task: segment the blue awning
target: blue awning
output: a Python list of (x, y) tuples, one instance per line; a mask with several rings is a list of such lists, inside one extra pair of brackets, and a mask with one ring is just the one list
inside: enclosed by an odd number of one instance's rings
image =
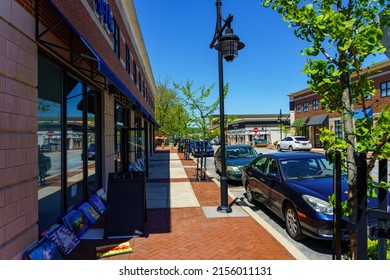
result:
[[(354, 111), (354, 118), (357, 120), (365, 118), (365, 116), (363, 110), (364, 109), (358, 109)], [(372, 108), (367, 108), (366, 110), (367, 116), (368, 116), (371, 121), (372, 119), (373, 113)]]

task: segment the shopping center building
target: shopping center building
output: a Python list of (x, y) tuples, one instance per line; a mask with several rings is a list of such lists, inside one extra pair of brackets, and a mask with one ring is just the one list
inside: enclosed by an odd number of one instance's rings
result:
[(96, 190), (106, 187), (109, 173), (123, 173), (132, 162), (143, 161), (147, 171), (147, 161), (153, 151), (156, 122), (154, 118), (154, 99), (156, 87), (153, 75), (133, 4), (130, 0), (9, 0), (1, 2), (0, 15), (0, 259), (21, 259), (24, 249), (39, 239), (40, 234), (89, 197)]
[[(329, 113), (320, 103), (321, 95), (313, 92), (308, 88), (289, 94), (288, 93), (290, 105), (290, 116), (292, 128), (296, 128), (298, 118), (304, 125), (299, 133), (307, 137), (311, 142), (313, 147), (318, 148), (322, 148), (323, 144), (320, 140), (320, 130), (324, 127), (328, 128), (336, 134), (340, 139), (344, 139), (341, 116), (336, 112)], [(375, 88), (375, 96), (366, 95), (367, 114), (372, 116), (374, 121), (386, 105), (390, 105), (390, 60), (385, 60), (375, 64), (366, 69), (369, 79), (373, 81), (373, 85)], [(360, 104), (354, 103), (355, 115), (355, 119), (363, 118), (362, 106)]]

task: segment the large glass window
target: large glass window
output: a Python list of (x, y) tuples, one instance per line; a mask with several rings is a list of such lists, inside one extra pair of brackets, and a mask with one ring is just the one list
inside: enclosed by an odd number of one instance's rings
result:
[(324, 146), (324, 142), (323, 144), (320, 140), (321, 131), (320, 131), (324, 126), (322, 125), (320, 126), (314, 126), (314, 147), (317, 148), (323, 148)]
[(83, 110), (84, 106), (83, 91), (83, 83), (73, 78), (68, 75), (66, 81), (65, 87), (66, 93), (66, 128), (67, 136), (66, 140), (67, 156), (66, 166), (67, 182), (66, 194), (67, 198), (67, 211), (73, 209), (82, 202), (85, 196), (83, 185), (84, 176), (83, 155), (85, 154), (83, 150), (84, 139), (83, 131), (84, 127), (83, 124)]
[(307, 112), (308, 110), (308, 102), (304, 102), (303, 104), (303, 108), (304, 112)]
[(62, 178), (61, 180), (62, 157), (61, 150), (64, 148), (61, 146), (62, 130), (61, 112), (62, 110), (62, 70), (48, 61), (40, 57), (38, 67), (39, 71), (38, 80), (39, 85), (38, 92), (38, 130), (37, 134), (38, 140), (38, 165), (39, 169), (38, 200), (38, 217), (39, 233), (49, 227), (61, 217), (62, 213), (63, 202), (61, 192)]
[(86, 153), (87, 157), (85, 159), (87, 162), (87, 173), (88, 197), (93, 193), (99, 188), (97, 177), (97, 167), (96, 162), (98, 154), (97, 151), (97, 145), (98, 145), (96, 137), (96, 113), (95, 115), (96, 107), (96, 99), (97, 93), (91, 88), (87, 87), (87, 149)]
[(38, 87), (38, 153), (39, 163), (38, 216), (39, 232), (46, 230), (55, 223), (59, 222), (62, 216), (76, 207), (98, 189), (100, 178), (97, 171), (99, 165), (95, 164), (99, 154), (99, 142), (96, 136), (98, 127), (97, 122), (98, 95), (96, 91), (80, 80), (49, 61), (46, 57), (40, 55), (39, 60)]
[(301, 113), (301, 104), (296, 104), (296, 113)]
[(128, 45), (126, 43), (125, 58), (125, 64), (126, 70), (130, 75), (130, 50)]
[(386, 82), (384, 82), (380, 84), (381, 96), (381, 97), (385, 97), (390, 96), (390, 81)]
[(114, 19), (114, 23), (113, 40), (113, 47), (115, 55), (119, 58), (120, 58), (120, 31), (119, 27)]
[(128, 114), (127, 111), (123, 105), (119, 103), (115, 103), (115, 172), (120, 174), (121, 173), (126, 172), (125, 168), (126, 164), (126, 147), (127, 149), (126, 140), (127, 136), (125, 130), (127, 126), (127, 118)]
[(314, 110), (318, 110), (319, 106), (318, 108), (318, 99), (314, 100), (313, 99), (312, 106), (313, 111)]
[(343, 139), (342, 124), (341, 120), (337, 120), (336, 122), (335, 120), (335, 132), (336, 136), (340, 139)]

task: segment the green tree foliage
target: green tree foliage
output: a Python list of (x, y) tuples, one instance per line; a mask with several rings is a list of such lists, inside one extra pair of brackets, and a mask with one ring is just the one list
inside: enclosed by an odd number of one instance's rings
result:
[(157, 136), (163, 136), (170, 137), (174, 135), (184, 137), (188, 134), (189, 124), (190, 118), (185, 108), (184, 104), (182, 100), (174, 89), (169, 88), (170, 79), (166, 78), (164, 82), (157, 82), (157, 93), (155, 97), (155, 105), (156, 103), (155, 111), (156, 121), (160, 126), (157, 130)]
[[(174, 87), (182, 92), (184, 96), (183, 101), (188, 109), (192, 123), (201, 130), (202, 138), (206, 139), (210, 138), (209, 132), (210, 122), (210, 117), (213, 112), (218, 108), (219, 104), (219, 98), (214, 102), (210, 106), (206, 100), (210, 95), (215, 85), (213, 84), (208, 88), (204, 85), (193, 90), (193, 81), (187, 80), (184, 86), (174, 82)], [(224, 92), (226, 96), (228, 88), (228, 83), (224, 88)]]
[[(302, 54), (308, 57), (303, 71), (308, 77), (309, 88), (322, 96), (321, 103), (331, 112), (338, 112), (341, 116), (344, 135), (344, 140), (339, 139), (327, 129), (323, 129), (321, 139), (327, 143), (327, 149), (337, 148), (343, 151), (343, 157), (348, 175), (348, 205), (349, 217), (352, 222), (356, 222), (357, 207), (356, 194), (356, 164), (354, 158), (354, 152), (360, 152), (373, 151), (372, 161), (369, 166), (368, 173), (372, 170), (376, 159), (381, 156), (386, 157), (390, 154), (389, 131), (389, 107), (385, 108), (375, 124), (367, 115), (366, 96), (375, 96), (375, 89), (369, 77), (372, 73), (369, 68), (363, 68), (363, 64), (369, 56), (386, 51), (381, 43), (383, 34), (377, 20), (380, 13), (388, 14), (389, 1), (381, 0), (372, 0), (368, 1), (358, 0), (327, 0), (323, 1), (315, 0), (310, 1), (298, 0), (261, 0), (263, 6), (269, 7), (278, 12), (294, 31), (295, 35), (308, 43), (308, 47), (303, 50)], [(366, 118), (361, 121), (355, 123), (354, 116), (355, 103), (361, 105)], [(356, 233), (351, 232), (350, 237), (351, 258), (356, 259), (357, 245)]]
[(297, 118), (294, 123), (295, 125), (295, 134), (298, 135), (303, 135), (304, 130), (302, 129), (304, 128), (306, 124), (302, 118)]

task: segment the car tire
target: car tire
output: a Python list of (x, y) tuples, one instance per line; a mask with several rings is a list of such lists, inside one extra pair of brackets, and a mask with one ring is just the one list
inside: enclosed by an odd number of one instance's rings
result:
[(281, 145), (277, 145), (277, 151), (281, 152), (282, 150), (280, 146)]
[(245, 185), (246, 197), (249, 203), (254, 204), (255, 202), (254, 198), (253, 197), (253, 192), (252, 192), (250, 184), (247, 182)]
[(294, 239), (295, 240), (301, 240), (304, 238), (299, 221), (297, 213), (294, 207), (291, 203), (290, 203), (286, 205), (284, 213), (285, 224), (286, 226), (286, 230), (290, 237)]
[(291, 146), (289, 146), (289, 151), (292, 152), (293, 151), (293, 147)]

